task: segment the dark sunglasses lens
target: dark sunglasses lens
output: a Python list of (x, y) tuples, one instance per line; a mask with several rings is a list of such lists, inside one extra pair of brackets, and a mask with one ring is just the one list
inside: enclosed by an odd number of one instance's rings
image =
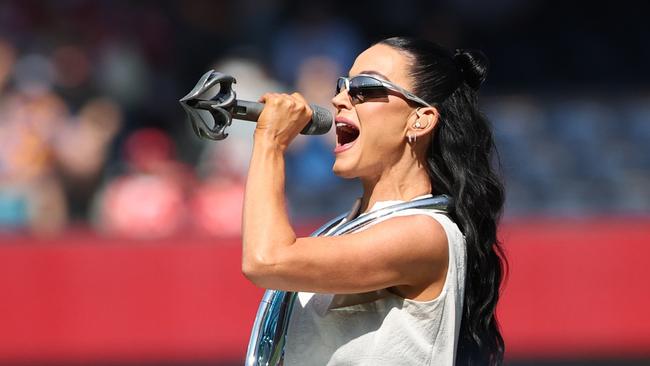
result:
[(363, 100), (375, 98), (383, 98), (387, 96), (387, 92), (384, 86), (379, 81), (372, 78), (366, 77), (360, 76), (362, 77), (357, 77), (350, 80), (350, 95), (355, 98)]
[(350, 85), (352, 89), (352, 87), (361, 88), (379, 88), (383, 87), (380, 81), (370, 77), (362, 76), (358, 76), (351, 79), (350, 80)]

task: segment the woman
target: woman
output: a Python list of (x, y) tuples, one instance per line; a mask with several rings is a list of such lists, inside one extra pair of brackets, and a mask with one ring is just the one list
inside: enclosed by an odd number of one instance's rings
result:
[(266, 104), (257, 124), (244, 204), (243, 241), (243, 273), (258, 286), (289, 291), (301, 291), (293, 311), (285, 349), (284, 365), (354, 364), (383, 365), (410, 364), (451, 365), (493, 365), (503, 363), (504, 344), (495, 316), (502, 274), (502, 253), (495, 233), (504, 198), (502, 185), (490, 166), (494, 145), (488, 121), (477, 110), (477, 92), (486, 75), (487, 61), (480, 51), (458, 51), (454, 56), (436, 44), (417, 39), (397, 37), (381, 41), (359, 55), (346, 78), (339, 78), (333, 104), (336, 109), (337, 140), (333, 170), (338, 176), (361, 179), (364, 191), (358, 206), (349, 216), (363, 215), (396, 202), (408, 201), (430, 195), (448, 195), (454, 200), (447, 215), (435, 210), (416, 210), (407, 215), (396, 215), (356, 232), (339, 236), (297, 238), (288, 220), (284, 192), (284, 151), (310, 118), (312, 113), (301, 94), (266, 94), (259, 100)]

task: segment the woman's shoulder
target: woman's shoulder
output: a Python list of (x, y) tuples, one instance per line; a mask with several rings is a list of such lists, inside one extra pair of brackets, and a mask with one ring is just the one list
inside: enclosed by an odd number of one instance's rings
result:
[(439, 209), (419, 208), (412, 208), (396, 212), (380, 221), (385, 221), (401, 217), (408, 217), (408, 220), (400, 220), (405, 227), (412, 227), (412, 225), (430, 225), (434, 220), (444, 231), (449, 241), (464, 241), (464, 236), (458, 225), (454, 222), (447, 212)]

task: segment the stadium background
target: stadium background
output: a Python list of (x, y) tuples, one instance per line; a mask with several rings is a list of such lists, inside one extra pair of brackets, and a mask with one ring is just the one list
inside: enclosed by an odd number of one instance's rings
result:
[[(451, 47), (481, 48), (491, 60), (491, 69), (482, 92), (482, 108), (493, 124), (508, 196), (500, 235), (512, 264), (499, 310), (510, 365), (639, 365), (650, 363), (650, 143), (649, 7), (645, 2), (619, 2), (467, 1), (252, 1), (4, 1), (0, 1), (0, 365), (240, 365), (261, 291), (245, 281), (240, 272), (239, 225), (243, 188), (253, 124), (236, 121), (226, 142), (201, 141), (193, 135), (178, 101), (210, 67), (236, 77), (239, 98), (254, 100), (266, 91), (300, 91), (311, 101), (328, 107), (337, 76), (346, 74), (356, 54), (375, 41), (390, 35), (419, 35)], [(342, 181), (331, 174), (333, 135), (298, 138), (287, 158), (289, 210), (298, 230), (304, 235), (328, 218), (346, 210), (360, 191), (356, 182)]]

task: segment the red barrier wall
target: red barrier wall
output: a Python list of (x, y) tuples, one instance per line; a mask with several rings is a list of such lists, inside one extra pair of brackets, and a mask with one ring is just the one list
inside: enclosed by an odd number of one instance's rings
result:
[[(198, 238), (180, 238), (151, 242), (101, 238), (88, 233), (75, 232), (55, 239), (40, 239), (0, 236), (0, 363), (52, 361), (61, 362), (132, 362), (237, 360), (243, 358), (251, 326), (262, 291), (249, 284), (241, 274), (239, 241)], [(501, 232), (511, 266), (510, 274), (499, 308), (509, 358), (640, 357), (650, 356), (650, 220), (600, 220), (574, 222), (534, 221), (504, 223)]]
[(650, 350), (650, 220), (599, 219), (586, 221), (561, 221), (513, 222), (503, 226), (501, 233), (511, 265), (511, 271), (499, 309), (499, 313), (510, 358), (608, 358), (649, 357)]

